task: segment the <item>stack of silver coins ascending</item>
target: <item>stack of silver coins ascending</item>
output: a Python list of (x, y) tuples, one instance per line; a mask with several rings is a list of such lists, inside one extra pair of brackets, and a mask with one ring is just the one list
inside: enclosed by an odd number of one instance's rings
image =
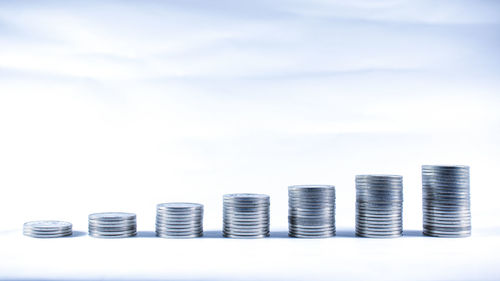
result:
[(356, 178), (356, 235), (363, 237), (378, 237), (383, 238), (398, 237), (402, 235), (402, 215), (403, 193), (403, 187), (402, 176), (394, 175), (358, 175)]
[(98, 213), (90, 214), (88, 218), (89, 220), (89, 235), (93, 237), (104, 238), (119, 238), (135, 236), (137, 231), (136, 222), (136, 215), (132, 213), (114, 212), (105, 212), (103, 213)]
[(156, 235), (165, 238), (188, 238), (199, 237), (203, 235), (203, 205), (195, 203), (163, 203), (157, 205), (156, 226)]
[(61, 221), (47, 220), (45, 221), (36, 221), (26, 222), (23, 227), (23, 233), (24, 235), (36, 238), (54, 238), (68, 236), (72, 235), (72, 223)]
[(422, 170), (423, 202), (423, 231), (424, 235), (440, 237), (466, 237), (471, 235), (470, 189), (470, 178), (468, 166), (441, 166), (423, 165)]
[(268, 195), (260, 194), (226, 194), (223, 198), (223, 237), (240, 238), (261, 238), (269, 236), (270, 230), (269, 231), (270, 217), (269, 211), (270, 209), (270, 198)]
[(335, 221), (335, 187), (330, 185), (298, 185), (288, 187), (289, 207), (289, 214), (288, 218), (289, 224), (289, 236), (300, 238), (324, 238), (334, 236), (336, 232)]

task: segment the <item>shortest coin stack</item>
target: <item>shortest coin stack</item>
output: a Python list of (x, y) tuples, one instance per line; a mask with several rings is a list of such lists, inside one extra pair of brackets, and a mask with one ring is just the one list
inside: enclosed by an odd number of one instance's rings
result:
[(203, 205), (195, 203), (163, 203), (157, 205), (156, 226), (156, 236), (164, 238), (191, 238), (203, 236)]
[(26, 222), (23, 227), (23, 233), (24, 235), (36, 238), (54, 238), (68, 236), (72, 235), (72, 223), (61, 221), (47, 220), (45, 221), (36, 221)]
[(114, 212), (105, 212), (103, 213), (95, 213), (89, 215), (89, 235), (93, 237), (104, 238), (118, 238), (136, 236), (136, 215), (132, 213)]

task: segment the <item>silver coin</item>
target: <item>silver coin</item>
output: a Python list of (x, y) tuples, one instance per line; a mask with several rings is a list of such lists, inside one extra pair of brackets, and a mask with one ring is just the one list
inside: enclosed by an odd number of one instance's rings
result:
[(90, 234), (89, 232), (89, 236), (96, 238), (124, 238), (136, 236), (136, 233), (132, 233), (118, 234), (108, 235), (110, 234), (102, 234), (94, 233)]
[(260, 194), (239, 193), (241, 194), (227, 194), (223, 196), (223, 202), (227, 205), (233, 204), (250, 205), (254, 204), (259, 205), (261, 204), (266, 206), (270, 199), (268, 195)]
[(90, 214), (89, 216), (89, 220), (107, 221), (124, 220), (134, 220), (136, 219), (136, 215), (132, 213), (118, 212), (101, 212), (103, 213), (98, 213)]
[(251, 236), (259, 236), (264, 235), (268, 236), (270, 232), (267, 230), (256, 230), (252, 231), (250, 230), (246, 231), (242, 230), (238, 230), (238, 231), (230, 229), (223, 229), (222, 232), (224, 234), (238, 235)]
[(390, 238), (402, 237), (402, 232), (398, 230), (393, 231), (373, 232), (374, 231), (368, 232), (363, 232), (357, 229), (355, 235), (359, 237), (372, 237), (385, 238), (383, 237)]
[(89, 224), (96, 225), (106, 225), (111, 226), (130, 225), (134, 225), (136, 224), (136, 220), (131, 220), (113, 221), (103, 221), (89, 220)]
[(190, 235), (196, 233), (202, 234), (203, 233), (203, 229), (156, 229), (155, 232), (160, 234), (162, 233), (176, 235)]
[(197, 227), (193, 228), (156, 228), (155, 231), (158, 232), (170, 232), (174, 233), (181, 232), (203, 232), (203, 228), (201, 227)]
[(225, 219), (232, 220), (267, 220), (269, 219), (269, 215), (267, 214), (257, 215), (253, 215), (235, 214), (231, 214), (226, 212), (226, 213), (223, 214), (223, 218)]
[(317, 239), (324, 238), (329, 238), (335, 236), (335, 230), (331, 230), (333, 231), (314, 232), (313, 233), (309, 232), (294, 231), (290, 231), (289, 234), (290, 237), (299, 238)]
[(159, 223), (179, 224), (190, 224), (194, 223), (203, 224), (203, 219), (201, 218), (186, 218), (180, 219), (162, 218), (156, 218), (156, 222)]
[(61, 232), (72, 231), (72, 228), (67, 228), (55, 229), (37, 228), (25, 227), (24, 226), (23, 231), (27, 231), (43, 233), (54, 233)]
[(306, 233), (310, 234), (317, 233), (315, 234), (329, 232), (334, 232), (336, 228), (335, 227), (335, 226), (326, 227), (316, 228), (309, 228), (298, 226), (292, 226), (291, 228), (290, 226), (289, 232), (300, 233)]
[(180, 210), (191, 209), (202, 209), (204, 205), (196, 203), (176, 202), (171, 202), (169, 203), (162, 203), (157, 205), (157, 209), (163, 209), (163, 208), (171, 210), (177, 210), (182, 209)]
[(227, 238), (231, 238), (246, 239), (252, 239), (261, 238), (265, 238), (269, 236), (269, 233), (258, 234), (254, 235), (243, 235), (228, 233), (224, 233), (221, 235)]
[(336, 188), (332, 185), (292, 185), (294, 186), (289, 186), (288, 189), (289, 191), (308, 192), (314, 192), (314, 193), (322, 191), (332, 191)]
[(156, 219), (156, 223), (158, 224), (162, 224), (181, 225), (188, 225), (197, 224), (201, 225), (203, 224), (203, 220), (192, 219), (190, 220), (178, 220), (160, 219)]
[(239, 215), (258, 216), (263, 216), (269, 213), (269, 208), (261, 210), (241, 209), (232, 209), (224, 208), (222, 213)]
[(193, 235), (202, 235), (204, 231), (200, 230), (189, 230), (183, 231), (179, 230), (175, 231), (165, 230), (159, 230), (155, 232), (158, 235), (169, 235), (174, 236)]
[(230, 218), (224, 217), (223, 220), (223, 222), (230, 223), (243, 223), (241, 224), (248, 223), (253, 223), (257, 222), (264, 223), (268, 224), (270, 220), (269, 218), (265, 218), (247, 219), (242, 219)]
[(22, 230), (24, 231), (22, 232), (29, 233), (36, 233), (41, 235), (46, 234), (54, 234), (63, 233), (72, 232), (72, 229), (58, 230), (39, 230), (26, 228)]
[(25, 228), (42, 229), (52, 230), (53, 229), (68, 229), (72, 228), (72, 224), (68, 222), (63, 221), (49, 220), (44, 220), (40, 221), (33, 221), (27, 222), (23, 225)]
[(203, 220), (203, 215), (189, 215), (177, 216), (167, 215), (157, 214), (156, 217), (157, 220), (170, 220), (174, 221), (197, 220)]
[(154, 232), (158, 235), (162, 234), (169, 235), (179, 235), (177, 236), (186, 235), (191, 235), (196, 234), (201, 236), (203, 234), (203, 230), (202, 229), (192, 230), (182, 230), (178, 229), (180, 230), (157, 230)]
[(44, 234), (32, 233), (28, 232), (22, 233), (26, 236), (28, 236), (34, 238), (54, 238), (70, 236), (72, 235), (72, 232), (70, 230), (69, 232), (65, 232), (52, 234)]
[(110, 232), (108, 233), (123, 232), (127, 232), (136, 231), (137, 229), (135, 226), (134, 227), (124, 228), (106, 228), (90, 227), (88, 228), (89, 232), (96, 232), (103, 233)]
[(156, 218), (159, 219), (175, 219), (179, 220), (186, 219), (201, 219), (203, 218), (203, 214), (202, 213), (198, 214), (181, 214), (183, 215), (168, 214), (157, 212)]
[(313, 231), (314, 230), (330, 229), (334, 229), (335, 228), (335, 224), (333, 223), (326, 223), (321, 225), (305, 224), (295, 224), (289, 223), (289, 230), (292, 229)]
[(36, 231), (42, 233), (59, 232), (67, 231), (71, 231), (73, 229), (69, 228), (53, 229), (41, 229), (25, 227), (24, 230), (29, 231)]
[(102, 224), (89, 222), (89, 226), (107, 227), (113, 228), (114, 227), (127, 227), (136, 226), (136, 222), (130, 223), (125, 223), (107, 224)]
[(203, 236), (203, 232), (188, 232), (180, 233), (162, 232), (156, 232), (155, 235), (159, 237), (166, 238), (173, 238), (177, 237), (179, 238), (183, 237), (190, 238), (199, 237)]
[(203, 226), (200, 225), (196, 226), (186, 226), (168, 225), (160, 225), (156, 224), (155, 226), (157, 230), (174, 230), (179, 229), (188, 230), (203, 229)]
[(157, 229), (154, 231), (158, 234), (162, 234), (181, 235), (202, 234), (203, 232), (203, 230), (201, 229), (189, 229), (185, 230), (181, 229)]
[(180, 235), (159, 234), (155, 236), (157, 236), (162, 238), (179, 239), (193, 238), (202, 237), (203, 235), (203, 233), (200, 234)]

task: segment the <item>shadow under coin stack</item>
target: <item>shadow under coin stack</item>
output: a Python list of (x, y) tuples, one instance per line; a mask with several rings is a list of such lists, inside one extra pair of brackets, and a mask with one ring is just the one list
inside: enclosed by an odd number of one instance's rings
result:
[(250, 194), (243, 193), (239, 194), (226, 194), (223, 198), (223, 236), (233, 238), (261, 238), (269, 236), (270, 231), (269, 227), (270, 221), (270, 198), (268, 195), (260, 194)]
[(289, 236), (300, 238), (324, 238), (334, 236), (336, 232), (335, 221), (335, 187), (328, 185), (299, 185), (288, 187), (289, 205)]
[(203, 236), (203, 205), (195, 203), (163, 203), (157, 205), (156, 226), (156, 236), (164, 238), (191, 238)]
[(402, 235), (402, 218), (403, 190), (402, 176), (394, 175), (358, 175), (356, 178), (356, 235), (363, 237), (385, 238), (398, 237)]
[(54, 238), (68, 236), (72, 235), (72, 223), (61, 221), (47, 220), (45, 221), (38, 221), (26, 222), (23, 226), (23, 233), (24, 235), (36, 238)]
[(137, 232), (136, 221), (136, 215), (132, 213), (114, 212), (105, 212), (103, 213), (98, 213), (90, 214), (88, 218), (89, 220), (89, 235), (93, 237), (102, 238), (121, 238), (135, 236)]
[(423, 165), (422, 170), (423, 200), (423, 235), (442, 237), (466, 237), (471, 235), (470, 189), (470, 178), (468, 166), (441, 166)]

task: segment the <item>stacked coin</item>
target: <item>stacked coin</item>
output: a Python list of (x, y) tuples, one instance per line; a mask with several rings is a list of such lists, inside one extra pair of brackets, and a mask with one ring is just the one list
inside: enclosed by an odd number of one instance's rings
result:
[(249, 194), (244, 193), (240, 194), (226, 194), (223, 198), (223, 237), (240, 238), (260, 238), (269, 236), (269, 232), (270, 216), (269, 212), (270, 208), (270, 198), (268, 195), (260, 194)]
[(89, 220), (89, 235), (93, 237), (106, 238), (118, 238), (135, 236), (137, 231), (136, 230), (136, 215), (132, 213), (114, 212), (105, 212), (103, 213), (98, 213), (90, 214), (88, 218)]
[(358, 175), (356, 178), (356, 235), (363, 237), (398, 237), (402, 235), (402, 219), (403, 187), (402, 176), (396, 175)]
[(422, 170), (423, 202), (423, 231), (424, 235), (440, 237), (466, 237), (471, 235), (470, 191), (470, 178), (468, 166), (441, 166), (423, 165)]
[(47, 220), (45, 221), (36, 221), (26, 222), (23, 226), (23, 233), (24, 235), (36, 238), (54, 238), (68, 236), (72, 235), (72, 223), (61, 221)]
[(186, 238), (199, 237), (203, 235), (203, 205), (194, 203), (163, 203), (157, 205), (156, 226), (156, 235), (165, 238)]
[(336, 232), (335, 221), (335, 187), (330, 185), (298, 185), (288, 187), (289, 207), (289, 214), (288, 218), (289, 224), (289, 236), (301, 238), (322, 238), (334, 236)]

